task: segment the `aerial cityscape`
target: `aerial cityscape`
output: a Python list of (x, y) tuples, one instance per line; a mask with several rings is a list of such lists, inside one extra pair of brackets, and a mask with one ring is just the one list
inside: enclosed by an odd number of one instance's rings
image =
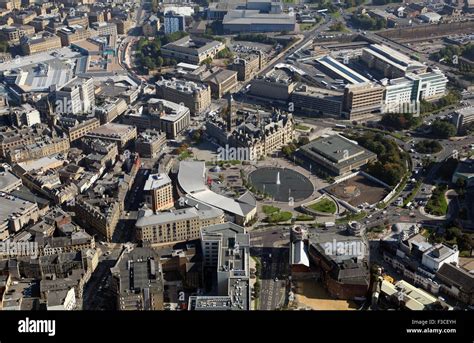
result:
[(0, 310), (7, 311), (277, 311), (321, 310), (342, 311), (473, 311), (474, 303), (474, 0), (0, 0)]

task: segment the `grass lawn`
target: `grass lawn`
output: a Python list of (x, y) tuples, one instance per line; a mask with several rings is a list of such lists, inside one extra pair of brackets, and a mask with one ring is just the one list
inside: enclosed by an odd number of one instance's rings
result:
[(302, 23), (300, 24), (299, 25), (300, 31), (305, 31), (309, 30), (315, 26), (315, 23)]
[(448, 204), (446, 199), (445, 194), (447, 190), (447, 186), (438, 186), (433, 192), (431, 197), (428, 202), (425, 208), (428, 213), (439, 216), (446, 215), (448, 207)]
[(265, 214), (268, 215), (273, 214), (271, 213), (279, 212), (280, 210), (279, 208), (272, 206), (268, 205), (264, 205), (262, 209)]
[(310, 129), (310, 127), (300, 124), (296, 124), (295, 127), (295, 129), (305, 131), (309, 131)]
[(327, 199), (323, 199), (319, 201), (308, 206), (311, 209), (315, 211), (334, 214), (336, 211), (336, 204), (331, 200)]
[(192, 152), (187, 151), (183, 151), (179, 156), (178, 158), (180, 161), (183, 160), (188, 159), (186, 158), (192, 157)]
[(365, 211), (361, 211), (357, 213), (351, 213), (341, 218), (337, 219), (336, 220), (336, 224), (341, 224), (346, 223), (350, 221), (359, 221), (363, 219), (367, 216), (367, 213)]
[(309, 221), (314, 220), (314, 217), (310, 215), (298, 215), (296, 218), (296, 220), (301, 221)]
[(291, 212), (281, 211), (283, 212), (278, 211), (273, 213), (266, 218), (267, 222), (272, 223), (284, 222), (289, 220), (292, 218), (292, 214)]

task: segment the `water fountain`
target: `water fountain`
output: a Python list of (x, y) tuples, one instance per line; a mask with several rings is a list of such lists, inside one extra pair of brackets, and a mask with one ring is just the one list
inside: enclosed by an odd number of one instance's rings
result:
[(280, 179), (280, 172), (277, 173), (276, 185), (280, 185), (281, 184)]

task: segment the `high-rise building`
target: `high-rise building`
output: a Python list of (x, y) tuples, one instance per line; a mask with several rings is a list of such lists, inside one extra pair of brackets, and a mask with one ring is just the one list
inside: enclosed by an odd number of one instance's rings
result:
[(70, 114), (86, 113), (92, 110), (95, 103), (94, 86), (92, 78), (82, 78), (76, 77), (63, 86), (60, 90), (57, 90), (55, 95), (56, 99), (55, 109), (57, 113)]
[(148, 205), (150, 205), (153, 211), (161, 211), (169, 209), (173, 207), (174, 203), (172, 191), (172, 185), (171, 180), (168, 175), (164, 173), (158, 174), (150, 174), (146, 182), (144, 187), (145, 195), (145, 200)]
[(114, 289), (116, 293), (117, 306), (118, 310), (163, 310), (163, 291), (164, 291), (162, 267), (160, 263), (159, 256), (152, 248), (136, 247), (132, 251), (124, 249), (111, 271), (115, 285)]
[(249, 257), (250, 237), (245, 228), (229, 222), (226, 223), (210, 226), (201, 230), (201, 242), (203, 258), (203, 267), (212, 271), (213, 282), (217, 290), (216, 294), (203, 296), (192, 296), (189, 300), (189, 310), (207, 310), (211, 309), (226, 310), (250, 310), (250, 286)]
[(347, 85), (344, 91), (343, 106), (343, 115), (348, 119), (354, 120), (355, 119), (364, 119), (381, 113), (384, 91), (384, 87), (370, 82), (365, 82), (363, 83)]
[(164, 28), (165, 34), (170, 34), (179, 31), (185, 31), (185, 17), (182, 15), (176, 14), (173, 12), (168, 12), (164, 17)]

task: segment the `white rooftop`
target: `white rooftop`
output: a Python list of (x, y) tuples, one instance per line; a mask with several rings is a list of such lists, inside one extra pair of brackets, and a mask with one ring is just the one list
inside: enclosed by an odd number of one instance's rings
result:
[[(179, 166), (178, 179), (179, 184), (183, 191), (193, 198), (207, 204), (239, 216), (246, 216), (249, 212), (253, 210), (255, 206), (248, 203), (227, 197), (216, 193), (209, 189), (206, 183), (206, 172), (205, 163), (200, 161), (182, 161)], [(242, 197), (246, 195), (245, 193)]]
[(144, 189), (146, 191), (156, 189), (171, 183), (171, 179), (169, 177), (166, 173), (162, 173), (158, 174), (150, 174), (145, 184)]

